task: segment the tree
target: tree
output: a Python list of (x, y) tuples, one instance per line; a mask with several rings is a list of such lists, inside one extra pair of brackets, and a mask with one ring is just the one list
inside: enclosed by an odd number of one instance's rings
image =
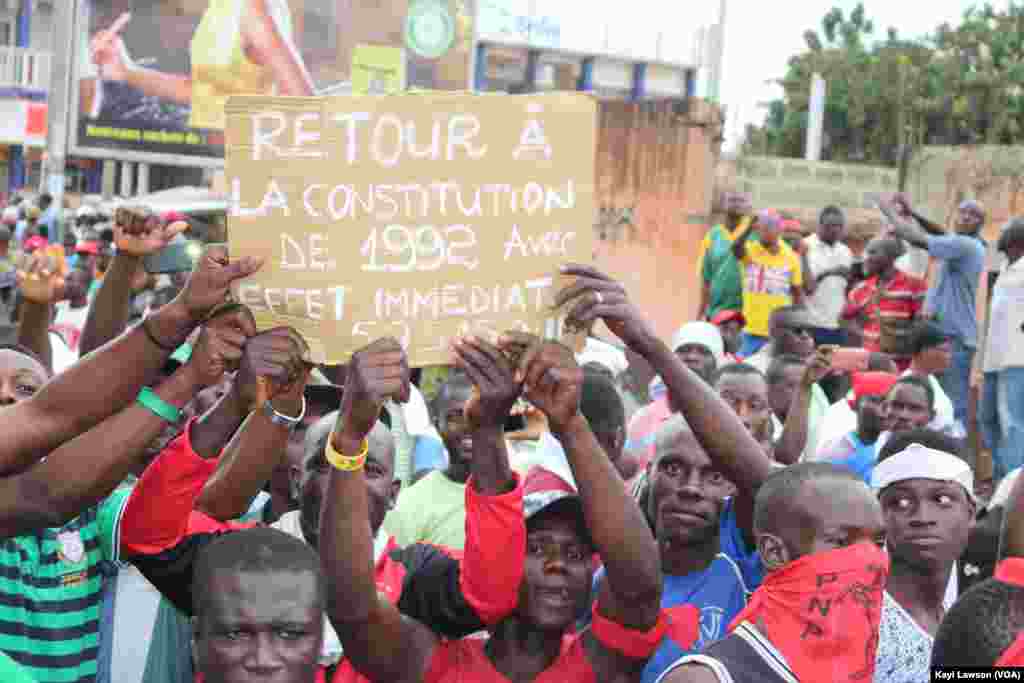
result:
[[(883, 40), (874, 40), (874, 26), (859, 3), (847, 16), (840, 7), (833, 8), (822, 17), (820, 31), (805, 32), (806, 50), (790, 58), (785, 76), (780, 80), (785, 96), (771, 105), (764, 125), (751, 128), (752, 141), (768, 140), (773, 153), (783, 156), (802, 156), (812, 75), (819, 72), (829, 84), (825, 112), (826, 159), (895, 164), (901, 144), (1020, 143), (1024, 130), (1024, 6), (1013, 2), (1004, 10), (996, 10), (990, 2), (967, 10), (958, 26), (940, 25), (931, 35), (915, 40), (902, 39), (896, 28), (889, 27)], [(759, 148), (748, 145), (747, 151), (757, 153)]]

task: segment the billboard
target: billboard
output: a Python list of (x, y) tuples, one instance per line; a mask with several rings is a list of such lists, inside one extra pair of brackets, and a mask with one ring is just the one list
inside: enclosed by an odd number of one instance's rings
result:
[(231, 95), (324, 95), (349, 93), (351, 89), (353, 63), (368, 46), (399, 48), (405, 56), (404, 81), (409, 88), (462, 91), (471, 87), (476, 0), (82, 0), (79, 6), (71, 132), (71, 153), (79, 156), (192, 166), (222, 167), (224, 155), (224, 104)]

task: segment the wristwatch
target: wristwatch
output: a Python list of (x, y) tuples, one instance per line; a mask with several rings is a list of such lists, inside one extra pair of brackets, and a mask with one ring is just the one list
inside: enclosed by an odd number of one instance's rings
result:
[(288, 428), (289, 430), (293, 430), (301, 423), (305, 416), (307, 406), (305, 397), (303, 395), (302, 400), (302, 407), (299, 415), (293, 417), (279, 413), (274, 408), (270, 400), (265, 401), (263, 408), (264, 413), (274, 424)]

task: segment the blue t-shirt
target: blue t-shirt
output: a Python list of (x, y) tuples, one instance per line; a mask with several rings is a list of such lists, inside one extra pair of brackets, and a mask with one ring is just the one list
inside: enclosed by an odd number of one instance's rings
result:
[(877, 443), (867, 444), (862, 443), (854, 431), (845, 436), (841, 442), (834, 447), (835, 455), (830, 454), (821, 459), (836, 465), (848, 468), (861, 478), (870, 486), (871, 482), (871, 475), (874, 467), (877, 463)]
[[(760, 585), (765, 573), (757, 551), (748, 547), (738, 526), (731, 499), (724, 505), (720, 521), (720, 553), (704, 571), (681, 576), (665, 575), (661, 606), (671, 614), (671, 608), (691, 604), (700, 609), (700, 635), (692, 651), (685, 651), (667, 636), (642, 672), (641, 683), (653, 683), (673, 663), (682, 656), (699, 652), (707, 645), (725, 636), (728, 625), (745, 606), (749, 595)], [(605, 572), (602, 568), (595, 577), (595, 588)]]
[(935, 286), (929, 289), (925, 307), (928, 314), (935, 316), (940, 327), (946, 334), (961, 340), (964, 345), (976, 349), (978, 336), (976, 309), (976, 293), (984, 266), (985, 252), (985, 242), (978, 238), (956, 234), (940, 236), (930, 236), (926, 242), (929, 255), (940, 260), (939, 268)]

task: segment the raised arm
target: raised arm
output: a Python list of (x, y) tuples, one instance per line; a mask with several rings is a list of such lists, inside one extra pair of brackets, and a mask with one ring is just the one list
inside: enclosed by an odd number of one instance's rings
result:
[(338, 420), (329, 441), (327, 456), (332, 466), (319, 534), (321, 563), (328, 583), (327, 612), (343, 646), (346, 656), (357, 671), (372, 681), (394, 681), (419, 680), (425, 671), (438, 640), (424, 625), (406, 618), (377, 591), (366, 479), (363, 468), (368, 448), (368, 440), (384, 404), (389, 398), (404, 402), (409, 395), (410, 375), (404, 351), (395, 339), (380, 339), (352, 355)]
[[(146, 448), (162, 431), (168, 418), (138, 401), (53, 451), (45, 461), (20, 474), (0, 480), (0, 536), (8, 537), (43, 528), (60, 526), (109, 494), (144, 457)], [(204, 330), (192, 358), (170, 378), (159, 385), (154, 392), (161, 402), (179, 410), (198, 390), (219, 380), (225, 369), (225, 364), (241, 356), (241, 346), (234, 339)]]
[(36, 354), (51, 372), (53, 371), (52, 349), (49, 332), (53, 317), (54, 305), (63, 295), (64, 279), (54, 266), (51, 259), (40, 250), (32, 255), (26, 256), (17, 271), (16, 276), (21, 299), (17, 329), (17, 343)]
[(529, 344), (519, 363), (518, 377), (522, 380), (526, 398), (547, 416), (552, 432), (564, 446), (582, 500), (588, 531), (606, 570), (606, 577), (598, 601), (600, 612), (604, 617), (634, 630), (647, 630), (656, 624), (659, 614), (662, 581), (657, 546), (649, 526), (635, 501), (628, 493), (622, 479), (594, 436), (587, 421), (578, 410), (584, 375), (567, 346), (554, 342), (542, 342), (521, 333), (506, 332), (501, 341), (502, 347), (513, 351)]
[(893, 203), (903, 218), (915, 220), (928, 234), (938, 236), (945, 235), (946, 231), (944, 227), (926, 218), (911, 207), (908, 196), (903, 193), (897, 193), (893, 198)]
[(753, 231), (756, 220), (751, 220), (733, 242), (732, 249), (732, 253), (737, 260), (742, 261), (745, 257), (747, 252), (746, 247), (746, 243)]
[(121, 208), (115, 212), (113, 230), (117, 249), (107, 273), (90, 307), (79, 345), (81, 355), (85, 355), (109, 342), (125, 331), (130, 317), (131, 308), (132, 282), (142, 265), (144, 257), (167, 246), (173, 238), (188, 228), (187, 222), (179, 221), (168, 224), (145, 210)]
[(791, 465), (799, 462), (806, 447), (809, 428), (809, 415), (814, 385), (829, 373), (832, 348), (818, 349), (809, 362), (802, 376), (800, 385), (793, 399), (781, 437), (775, 444), (774, 453), (776, 461), (785, 465)]
[(257, 63), (269, 68), (277, 86), (277, 90), (281, 95), (302, 96), (313, 95), (313, 82), (294, 43), (285, 33), (284, 28), (268, 6), (267, 0), (247, 0), (247, 8), (242, 17), (241, 28), (243, 44), (247, 53)]
[(290, 328), (282, 327), (270, 330), (248, 340), (235, 386), (254, 386), (255, 392), (248, 401), (248, 416), (223, 450), (217, 469), (205, 485), (196, 504), (196, 509), (216, 519), (226, 521), (242, 517), (263, 485), (270, 479), (273, 469), (284, 455), (291, 430), (288, 424), (273, 420), (266, 407), (268, 402), (273, 410), (282, 415), (301, 419), (305, 412), (304, 391), (309, 372), (304, 359), (308, 354), (308, 348), (300, 335)]
[(20, 471), (61, 444), (86, 431), (135, 400), (140, 388), (152, 380), (174, 350), (184, 342), (195, 326), (224, 301), (232, 282), (255, 272), (261, 264), (260, 260), (248, 258), (229, 263), (225, 248), (211, 246), (203, 256), (182, 293), (139, 326), (85, 357), (47, 384), (32, 398), (0, 411), (0, 429), (6, 436), (0, 447), (0, 475), (13, 471)]
[(748, 541), (752, 541), (754, 498), (760, 486), (772, 471), (772, 463), (733, 411), (708, 384), (687, 368), (678, 357), (656, 334), (629, 298), (625, 288), (618, 282), (589, 266), (568, 265), (561, 272), (578, 277), (576, 282), (560, 292), (555, 301), (560, 305), (574, 301), (567, 318), (579, 325), (588, 325), (598, 318), (633, 351), (645, 358), (662, 378), (668, 388), (674, 409), (684, 416), (700, 443), (725, 476), (737, 486), (739, 492), (735, 503), (738, 523)]
[(897, 237), (918, 248), (927, 249), (929, 235), (926, 231), (903, 218), (897, 215), (892, 206), (885, 204), (879, 204), (879, 208), (891, 225), (894, 233)]
[(456, 365), (464, 370), (474, 383), (475, 390), (464, 411), (473, 439), (470, 481), (466, 489), (466, 539), (460, 584), (463, 595), (485, 624), (495, 624), (517, 607), (526, 551), (526, 531), (522, 508), (522, 492), (509, 465), (504, 426), (522, 389), (514, 376), (514, 366), (498, 348), (482, 339), (470, 337), (454, 344)]

